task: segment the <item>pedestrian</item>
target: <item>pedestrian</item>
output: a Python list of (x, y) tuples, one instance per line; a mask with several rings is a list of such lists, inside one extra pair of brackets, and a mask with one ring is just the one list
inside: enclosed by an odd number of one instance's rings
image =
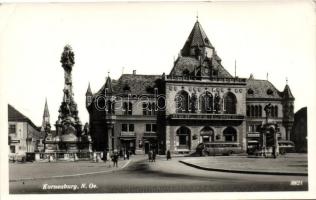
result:
[(167, 152), (167, 160), (171, 159), (171, 154), (169, 149)]
[(108, 151), (104, 150), (103, 155), (103, 161), (106, 162), (107, 160), (107, 152)]
[(152, 159), (152, 153), (151, 149), (148, 153), (148, 155), (149, 163)]
[(113, 167), (116, 167), (114, 166), (118, 167), (118, 158), (119, 156), (117, 152), (115, 151), (113, 154), (113, 158), (112, 159), (113, 163)]
[(156, 156), (156, 152), (154, 151), (153, 150), (152, 161), (155, 162)]
[(272, 146), (272, 154), (274, 158), (275, 160), (276, 158), (276, 146)]
[(127, 160), (129, 160), (130, 152), (131, 151), (127, 151), (126, 156), (127, 156)]

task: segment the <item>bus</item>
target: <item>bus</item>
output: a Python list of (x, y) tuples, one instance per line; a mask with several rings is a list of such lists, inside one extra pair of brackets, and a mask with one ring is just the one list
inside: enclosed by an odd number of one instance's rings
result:
[(237, 154), (242, 152), (242, 149), (239, 143), (231, 142), (205, 142), (197, 145), (196, 151), (198, 152), (200, 156), (210, 156), (221, 155), (228, 156), (232, 154)]

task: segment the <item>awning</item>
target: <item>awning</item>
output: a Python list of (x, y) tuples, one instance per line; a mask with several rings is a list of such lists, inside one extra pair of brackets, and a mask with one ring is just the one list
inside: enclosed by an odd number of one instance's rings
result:
[(254, 143), (252, 144), (257, 143), (255, 144), (260, 143), (256, 140), (248, 140), (248, 143)]
[(119, 137), (121, 141), (122, 140), (127, 140), (125, 141), (130, 140), (135, 140), (137, 138), (135, 137)]

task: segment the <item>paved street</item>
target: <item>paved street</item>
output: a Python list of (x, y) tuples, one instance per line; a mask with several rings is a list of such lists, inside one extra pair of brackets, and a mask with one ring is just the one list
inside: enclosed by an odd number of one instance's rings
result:
[[(60, 178), (46, 178), (33, 180), (15, 181), (10, 181), (10, 193), (120, 193), (124, 193), (128, 192), (132, 193), (139, 192), (194, 192), (251, 191), (286, 191), (307, 190), (308, 181), (306, 176), (289, 176), (267, 175), (244, 174), (207, 171), (190, 167), (179, 162), (183, 157), (174, 158), (170, 161), (166, 161), (164, 157), (160, 157), (154, 162), (150, 162), (138, 158), (132, 161), (124, 168), (108, 172)], [(58, 170), (58, 168), (51, 168), (54, 170)]]

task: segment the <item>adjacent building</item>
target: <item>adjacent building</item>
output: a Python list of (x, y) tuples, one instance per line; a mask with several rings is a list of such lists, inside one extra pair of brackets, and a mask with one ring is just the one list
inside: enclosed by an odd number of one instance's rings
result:
[(307, 143), (308, 136), (307, 133), (307, 107), (303, 107), (295, 113), (294, 118), (293, 130), (292, 132), (291, 139), (294, 143), (295, 144), (296, 152), (305, 153), (307, 153), (307, 148), (308, 150)]
[(290, 140), (291, 130), (294, 119), (294, 97), (287, 83), (283, 91), (279, 91), (274, 85), (267, 80), (256, 80), (252, 75), (248, 78), (242, 78), (232, 75), (222, 66), (221, 59), (202, 28), (200, 23), (196, 21), (190, 34), (184, 45), (169, 74), (155, 75), (142, 75), (135, 72), (131, 74), (122, 74), (118, 80), (112, 80), (109, 76), (98, 92), (93, 93), (89, 85), (86, 94), (86, 106), (90, 116), (90, 130), (93, 142), (93, 149), (97, 151), (109, 150), (130, 151), (134, 153), (146, 153), (151, 149), (163, 154), (168, 150), (174, 153), (187, 153), (195, 151), (197, 145), (202, 142), (208, 142), (228, 144), (226, 147), (232, 146), (237, 147), (242, 151), (246, 151), (249, 146), (257, 145), (259, 138), (258, 127), (263, 124), (266, 119), (265, 106), (270, 104), (271, 108), (269, 123), (276, 123), (280, 129), (278, 137), (285, 140)]
[(8, 133), (9, 141), (8, 139), (9, 149), (10, 155), (26, 155), (27, 152), (33, 152), (40, 151), (41, 143), (42, 145), (43, 136), (40, 131), (40, 128), (35, 125), (30, 119), (17, 110), (12, 106), (8, 104), (8, 129), (9, 127)]

